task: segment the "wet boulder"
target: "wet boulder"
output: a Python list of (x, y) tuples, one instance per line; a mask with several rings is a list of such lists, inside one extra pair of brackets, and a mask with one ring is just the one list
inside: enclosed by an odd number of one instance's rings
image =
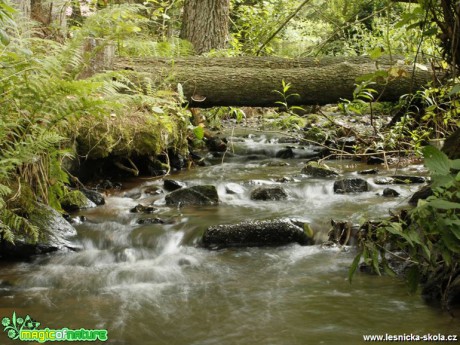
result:
[(428, 198), (428, 197), (433, 195), (433, 190), (431, 186), (423, 186), (423, 187), (413, 194), (409, 201), (409, 204), (415, 206), (419, 203), (417, 202), (422, 199), (423, 200)]
[(369, 175), (378, 174), (378, 170), (376, 169), (368, 169), (359, 171), (358, 170), (358, 174), (363, 175)]
[(186, 187), (186, 184), (180, 181), (178, 181), (170, 179), (165, 179), (163, 183), (163, 186), (166, 191), (174, 191)]
[(396, 190), (389, 188), (385, 188), (382, 195), (385, 197), (396, 197), (400, 195), (401, 194), (396, 191)]
[(370, 188), (368, 183), (364, 180), (359, 178), (347, 178), (335, 181), (333, 188), (334, 192), (334, 193), (338, 194), (353, 193), (357, 193), (369, 191)]
[(82, 189), (81, 191), (86, 197), (97, 205), (99, 206), (105, 204), (105, 200), (104, 196), (100, 193), (96, 191), (88, 189)]
[(156, 210), (154, 207), (149, 205), (147, 206), (140, 204), (139, 204), (129, 210), (132, 213), (140, 213), (149, 214), (155, 212)]
[(245, 190), (242, 186), (236, 183), (227, 183), (225, 186), (225, 190), (227, 194), (243, 194)]
[(74, 191), (70, 191), (65, 195), (64, 195), (60, 202), (62, 209), (68, 212), (78, 211), (76, 210), (91, 208), (96, 206), (96, 204), (87, 198), (81, 191), (77, 190), (72, 190)]
[(275, 157), (278, 158), (283, 159), (287, 159), (294, 158), (294, 152), (291, 147), (286, 147), (288, 148), (285, 148), (276, 152)]
[(418, 176), (400, 175), (394, 175), (390, 177), (393, 179), (393, 183), (396, 184), (413, 184), (424, 183), (426, 182), (426, 178), (422, 176)]
[(255, 189), (251, 192), (250, 196), (251, 200), (272, 201), (283, 200), (287, 198), (288, 196), (284, 189), (282, 187), (276, 186), (263, 186)]
[(338, 176), (337, 172), (326, 165), (313, 161), (309, 161), (306, 165), (301, 171), (301, 173), (307, 175), (318, 178), (329, 177), (334, 176)]
[(15, 260), (26, 260), (36, 255), (49, 253), (58, 251), (77, 250), (81, 247), (71, 240), (77, 236), (77, 231), (61, 214), (52, 208), (43, 204), (38, 203), (33, 211), (29, 215), (29, 222), (39, 228), (39, 238), (38, 242), (34, 243), (28, 238), (21, 235), (15, 236), (15, 245), (5, 241), (0, 242), (0, 256), (2, 259)]
[(165, 222), (163, 219), (156, 217), (152, 217), (154, 218), (145, 218), (137, 220), (137, 224), (143, 225), (152, 224), (165, 224)]
[(426, 178), (421, 176), (399, 175), (392, 175), (394, 176), (376, 178), (374, 181), (375, 183), (380, 185), (387, 184), (415, 184), (422, 183), (426, 182)]
[(281, 219), (277, 220), (251, 221), (234, 224), (212, 226), (207, 228), (202, 237), (202, 244), (205, 248), (212, 249), (216, 249), (232, 247), (278, 246), (286, 245), (292, 243), (297, 243), (301, 245), (306, 245), (313, 244), (313, 240), (306, 233), (301, 227), (286, 219)]
[(201, 185), (199, 186), (194, 186), (186, 188), (182, 188), (172, 192), (165, 197), (166, 204), (169, 205), (183, 206), (190, 205), (214, 205), (218, 204), (219, 200), (217, 191), (214, 185)]

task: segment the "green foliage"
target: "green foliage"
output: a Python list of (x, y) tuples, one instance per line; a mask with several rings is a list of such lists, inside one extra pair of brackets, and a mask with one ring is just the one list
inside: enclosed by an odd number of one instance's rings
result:
[[(61, 204), (68, 196), (67, 187), (68, 177), (61, 165), (62, 159), (70, 154), (65, 148), (70, 147), (84, 124), (88, 124), (88, 133), (99, 128), (103, 140), (109, 140), (107, 146), (100, 145), (108, 154), (115, 152), (128, 155), (136, 152), (140, 154), (153, 154), (162, 152), (167, 145), (185, 143), (183, 128), (189, 117), (180, 106), (174, 93), (160, 93), (147, 81), (140, 87), (128, 82), (123, 73), (109, 73), (84, 79), (78, 79), (93, 61), (94, 53), (84, 52), (89, 37), (102, 37), (121, 41), (137, 33), (137, 23), (143, 19), (138, 16), (139, 6), (118, 6), (93, 15), (82, 27), (73, 29), (73, 38), (64, 44), (23, 35), (19, 23), (26, 21), (1, 1), (0, 12), (0, 28), (9, 38), (0, 40), (0, 129), (0, 234), (2, 239), (12, 242), (18, 235), (33, 242), (39, 238), (38, 229), (26, 219), (33, 209), (36, 200), (60, 210)], [(85, 155), (101, 143), (93, 142)], [(127, 113), (126, 122), (116, 122)], [(127, 130), (118, 132), (114, 128)], [(115, 135), (110, 138), (108, 131)]]
[(356, 114), (362, 115), (365, 111), (369, 111), (369, 106), (374, 100), (374, 95), (378, 92), (370, 86), (376, 83), (372, 81), (363, 81), (359, 84), (356, 84), (356, 88), (353, 92), (353, 100), (342, 99), (339, 104), (339, 108), (343, 113), (348, 114), (352, 112)]
[(423, 280), (426, 285), (431, 283), (433, 279), (439, 280), (437, 284), (444, 307), (448, 307), (446, 298), (449, 288), (449, 282), (451, 277), (456, 274), (456, 264), (460, 258), (460, 160), (449, 160), (447, 156), (432, 146), (428, 146), (423, 149), (426, 167), (431, 171), (433, 195), (424, 200), (420, 200), (416, 208), (411, 211), (409, 218), (383, 222), (376, 227), (360, 233), (360, 250), (350, 269), (350, 276), (354, 273), (360, 260), (370, 265), (376, 273), (381, 274), (380, 268), (388, 266), (388, 257), (395, 257), (410, 263), (411, 267), (405, 276), (410, 286), (415, 288)]

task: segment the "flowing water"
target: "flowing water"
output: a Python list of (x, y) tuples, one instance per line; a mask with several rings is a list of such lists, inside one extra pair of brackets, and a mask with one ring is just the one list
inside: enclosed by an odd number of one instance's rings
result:
[[(409, 295), (403, 282), (393, 278), (370, 276), (358, 273), (350, 285), (347, 279), (348, 268), (353, 258), (353, 250), (324, 249), (319, 245), (301, 247), (295, 244), (281, 247), (228, 249), (210, 252), (199, 246), (199, 237), (207, 226), (218, 224), (233, 223), (251, 219), (268, 219), (280, 217), (300, 218), (309, 222), (317, 232), (317, 241), (323, 240), (331, 218), (357, 221), (388, 214), (388, 210), (403, 206), (418, 186), (394, 186), (402, 195), (397, 198), (384, 198), (380, 195), (384, 186), (374, 185), (372, 177), (366, 177), (373, 187), (370, 192), (352, 195), (335, 195), (332, 189), (333, 179), (313, 179), (299, 174), (305, 159), (313, 153), (310, 148), (295, 148), (295, 158), (282, 161), (290, 165), (274, 166), (272, 158), (282, 146), (265, 136), (257, 136), (234, 143), (235, 154), (224, 157), (224, 163), (191, 170), (172, 176), (190, 185), (215, 184), (221, 201), (219, 206), (171, 208), (164, 205), (164, 194), (152, 194), (152, 190), (161, 190), (162, 181), (139, 179), (125, 183), (123, 189), (107, 197), (107, 205), (79, 212), (88, 220), (77, 226), (78, 238), (74, 240), (84, 246), (82, 251), (41, 257), (32, 262), (2, 264), (0, 271), (0, 316), (28, 315), (50, 329), (108, 329), (109, 344), (225, 345), (242, 344), (260, 345), (331, 344), (362, 344), (363, 334), (457, 334), (458, 321), (423, 302), (419, 295)], [(289, 196), (288, 200), (277, 202), (250, 201), (250, 189), (263, 184), (282, 184)], [(343, 171), (345, 176), (356, 176), (356, 170), (370, 167), (347, 161), (336, 161), (329, 164)], [(128, 210), (140, 203), (145, 205), (153, 203), (156, 209), (153, 215), (133, 214)], [(166, 224), (137, 224), (139, 218), (160, 217)], [(240, 194), (228, 194), (224, 187), (229, 183), (236, 183), (243, 187)], [(418, 174), (421, 167), (415, 166), (401, 172)], [(0, 334), (0, 344), (18, 343), (8, 340), (5, 334)], [(275, 182), (281, 177), (289, 177), (290, 181), (283, 183)]]

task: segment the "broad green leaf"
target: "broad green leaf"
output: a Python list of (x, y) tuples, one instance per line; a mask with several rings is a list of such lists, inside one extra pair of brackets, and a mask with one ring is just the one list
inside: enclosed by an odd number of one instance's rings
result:
[(383, 263), (383, 269), (385, 273), (389, 276), (394, 277), (396, 277), (396, 274), (393, 269), (389, 266), (387, 261), (385, 260)]
[(0, 42), (4, 45), (6, 46), (7, 45), (10, 43), (10, 38), (6, 32), (2, 29), (0, 27)]
[(446, 232), (442, 237), (442, 241), (447, 248), (451, 251), (455, 253), (460, 254), (460, 241), (458, 241), (456, 237), (451, 233), (450, 232)]
[(202, 140), (204, 136), (204, 131), (203, 127), (199, 126), (196, 126), (193, 130), (193, 132), (195, 136), (198, 140)]
[(450, 166), (451, 168), (450, 162), (446, 154), (445, 154), (436, 148), (432, 146), (425, 146), (422, 150), (425, 160), (425, 164), (430, 171), (434, 174), (439, 175), (446, 175), (450, 174)]
[(350, 284), (352, 281), (353, 276), (357, 269), (359, 265), (361, 259), (362, 253), (359, 253), (354, 259), (350, 267), (348, 277)]
[(381, 57), (383, 52), (384, 52), (384, 49), (380, 47), (378, 47), (368, 52), (370, 58), (374, 60), (375, 60)]
[(460, 159), (455, 159), (457, 160), (452, 160), (450, 161), (451, 167), (451, 168), (456, 170), (460, 170)]
[(157, 106), (153, 106), (152, 109), (152, 111), (158, 114), (164, 114), (164, 110), (161, 108)]
[(459, 92), (460, 92), (460, 84), (455, 84), (452, 88), (448, 94), (450, 96)]
[(433, 199), (428, 202), (428, 205), (438, 209), (449, 210), (456, 209), (460, 209), (460, 203), (454, 202), (449, 201), (441, 199)]
[(413, 265), (407, 270), (406, 277), (409, 288), (412, 293), (416, 293), (420, 280), (420, 273), (417, 265)]
[(304, 223), (304, 224), (303, 228), (305, 233), (309, 238), (313, 238), (314, 232), (310, 225), (308, 223)]
[(375, 272), (379, 275), (381, 275), (379, 264), (379, 255), (378, 251), (374, 249), (372, 253), (372, 265), (374, 269)]

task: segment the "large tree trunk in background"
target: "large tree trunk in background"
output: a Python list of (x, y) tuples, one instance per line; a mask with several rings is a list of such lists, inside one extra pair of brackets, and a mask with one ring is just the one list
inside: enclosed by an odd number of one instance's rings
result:
[(212, 49), (220, 49), (225, 48), (228, 40), (229, 3), (229, 0), (185, 0), (184, 11), (181, 33), (181, 38), (191, 42), (195, 49), (197, 54), (208, 52)]
[[(166, 82), (175, 89), (180, 82), (185, 97), (192, 107), (233, 106), (271, 107), (279, 105), (275, 102), (283, 100), (274, 90), (281, 90), (282, 80), (292, 85), (287, 94), (297, 93), (300, 97), (289, 97), (289, 105), (316, 105), (336, 103), (343, 98), (352, 99), (357, 77), (372, 73), (378, 70), (387, 70), (392, 65), (388, 59), (381, 59), (377, 63), (367, 58), (340, 58), (334, 57), (295, 59), (241, 57), (235, 58), (213, 58), (193, 57), (180, 59), (117, 59), (113, 65), (116, 70), (132, 70), (140, 73), (136, 78), (147, 78), (163, 86)], [(372, 85), (376, 89), (383, 92), (380, 101), (397, 101), (401, 95), (413, 92), (425, 85), (433, 76), (431, 71), (417, 68), (413, 76), (413, 65), (398, 65), (393, 68), (403, 76), (390, 80), (387, 85)]]
[[(27, 18), (29, 18), (40, 24), (40, 35), (46, 38), (61, 40), (66, 36), (67, 30), (66, 8), (68, 4), (65, 0), (55, 0), (51, 1), (45, 0), (12, 0), (13, 5), (17, 9)], [(38, 33), (35, 29), (34, 34)]]

